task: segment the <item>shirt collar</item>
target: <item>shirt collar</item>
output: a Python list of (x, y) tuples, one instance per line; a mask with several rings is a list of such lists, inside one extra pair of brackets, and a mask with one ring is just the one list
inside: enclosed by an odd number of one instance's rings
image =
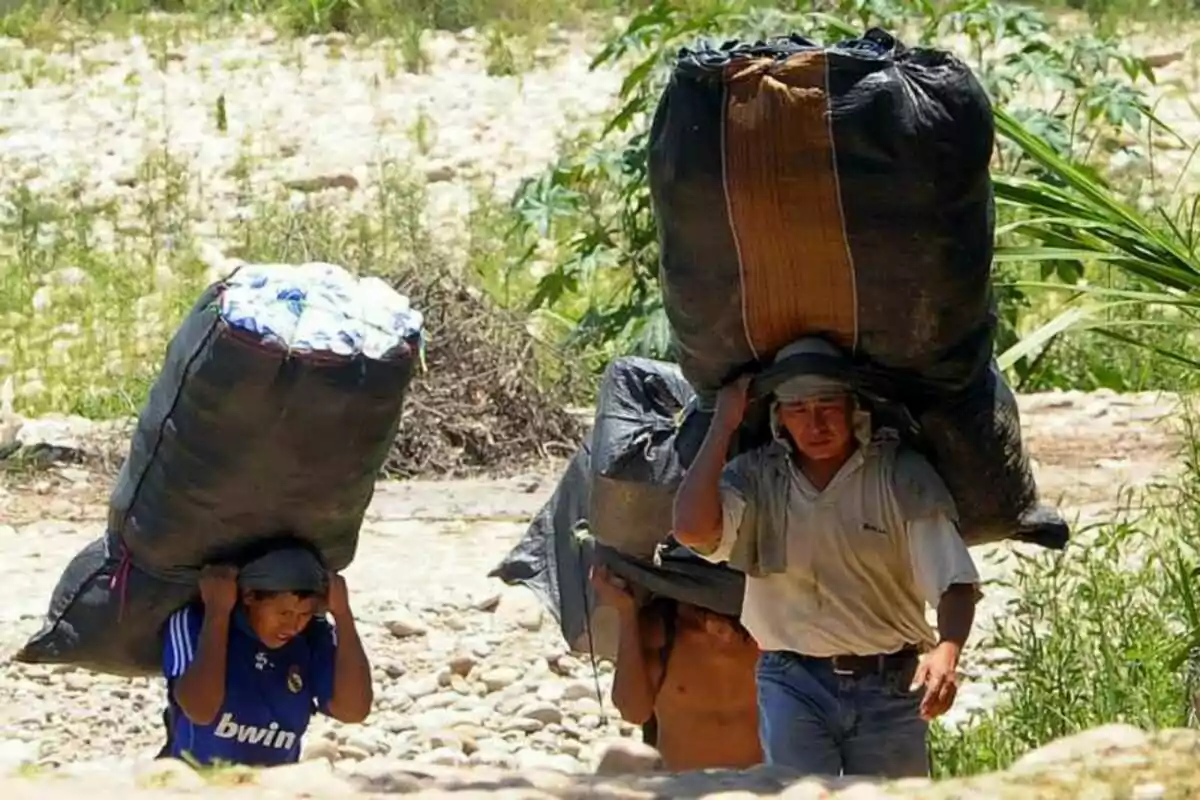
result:
[(786, 460), (794, 483), (810, 498), (815, 498), (826, 494), (835, 489), (851, 475), (862, 467), (865, 461), (865, 453), (866, 447), (858, 446), (853, 452), (846, 462), (841, 466), (827, 486), (822, 490), (818, 490), (805, 475), (794, 459), (789, 454)]
[(257, 634), (252, 627), (244, 607), (239, 604), (235, 609), (233, 616), (233, 630), (248, 637), (257, 644), (262, 644)]

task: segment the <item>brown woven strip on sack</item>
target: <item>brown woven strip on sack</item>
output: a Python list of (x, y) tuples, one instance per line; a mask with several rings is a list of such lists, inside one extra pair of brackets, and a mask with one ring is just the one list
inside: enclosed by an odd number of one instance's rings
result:
[(769, 357), (779, 348), (808, 333), (826, 333), (848, 349), (857, 346), (857, 313), (854, 269), (844, 234), (833, 144), (829, 125), (825, 53), (817, 50), (796, 54), (779, 63), (766, 59), (732, 64), (726, 74), (728, 88), (724, 149), (727, 194), (731, 220), (739, 246), (747, 337), (760, 358)]

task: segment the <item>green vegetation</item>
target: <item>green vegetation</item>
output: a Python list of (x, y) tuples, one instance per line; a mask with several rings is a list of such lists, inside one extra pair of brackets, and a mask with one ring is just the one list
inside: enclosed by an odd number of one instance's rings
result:
[[(165, 150), (149, 158), (136, 175), (140, 198), (132, 212), (121, 213), (115, 202), (101, 205), (68, 201), (70, 191), (39, 196), (25, 188), (7, 202), (7, 213), (0, 217), (0, 251), (6, 254), (0, 289), (0, 374), (14, 374), (19, 382), (17, 409), (29, 415), (53, 411), (101, 419), (135, 414), (158, 371), (168, 338), (204, 287), (220, 273), (223, 264), (204, 262), (195, 222), (199, 212), (185, 166)], [(426, 204), (424, 187), (397, 165), (381, 164), (377, 199), (366, 211), (344, 213), (335, 202), (311, 194), (298, 204), (286, 193), (252, 199), (240, 215), (224, 224), (219, 232), (232, 246), (225, 257), (250, 261), (330, 261), (399, 282), (403, 290), (412, 290), (423, 275), (436, 279), (439, 250), (421, 213)], [(496, 210), (483, 204), (468, 225), (467, 257), (476, 272), (490, 272), (499, 252), (487, 244), (498, 240)], [(254, 197), (246, 175), (243, 195)]]
[[(955, 42), (996, 99), (1001, 140), (996, 165), (1000, 247), (996, 267), (1004, 367), (1017, 388), (1195, 389), (1200, 284), (1196, 198), (1184, 183), (1192, 148), (1156, 122), (1148, 96), (1156, 77), (1152, 65), (1110, 32), (1134, 9), (1152, 23), (1184, 18), (1187, 3), (1081, 0), (1023, 6), (987, 0), (691, 0), (660, 2), (533, 0), (73, 0), (25, 5), (3, 18), (4, 32), (44, 45), (60, 39), (64, 22), (91, 26), (149, 25), (178, 32), (178, 17), (140, 18), (144, 11), (186, 12), (191, 20), (218, 20), (244, 12), (266, 15), (291, 34), (343, 32), (390, 39), (387, 73), (428, 69), (422, 35), (430, 28), (482, 28), (487, 72), (516, 76), (529, 67), (528, 46), (551, 21), (576, 26), (634, 11), (595, 62), (621, 66), (628, 74), (618, 106), (602, 126), (569, 143), (553, 167), (527, 181), (508, 207), (480, 198), (459, 253), (440, 269), (464, 277), (543, 340), (594, 368), (623, 353), (666, 354), (669, 341), (656, 280), (657, 240), (645, 179), (645, 130), (669, 60), (678, 47), (702, 35), (753, 36), (795, 29), (829, 41), (877, 24), (898, 30), (908, 42)], [(1200, 522), (1200, 439), (1192, 436), (1183, 479), (1160, 492), (1150, 514), (1124, 514), (1063, 554), (1018, 555), (1008, 590), (1014, 599), (991, 644), (1007, 655), (1002, 704), (958, 731), (935, 731), (938, 774), (969, 774), (996, 767), (1057, 736), (1111, 720), (1165, 728), (1189, 722), (1189, 650), (1200, 634), (1200, 606), (1194, 593), (1200, 556), (1189, 534)], [(21, 413), (60, 411), (102, 417), (135, 413), (176, 322), (211, 276), (200, 245), (200, 189), (169, 145), (136, 175), (133, 206), (93, 201), (82, 190), (22, 190), (0, 201), (0, 376), (15, 375)], [(246, 214), (221, 223), (220, 233), (243, 259), (334, 261), (411, 286), (419, 274), (435, 273), (442, 254), (431, 233), (425, 188), (399, 165), (384, 165), (373, 204), (347, 212), (333, 194), (253, 195), (246, 163)], [(27, 85), (70, 79), (38, 57), (26, 54), (7, 67)], [(407, 133), (419, 153), (431, 149), (435, 123), (422, 112)], [(1064, 7), (1086, 12), (1098, 24), (1057, 27), (1048, 13)], [(224, 132), (227, 112), (222, 99), (213, 112)]]
[(101, 418), (127, 414), (143, 400), (163, 351), (165, 336), (194, 300), (204, 281), (204, 269), (189, 246), (192, 226), (185, 212), (187, 170), (167, 155), (150, 158), (136, 177), (150, 186), (130, 218), (113, 203), (64, 203), (23, 188), (6, 201), (0, 221), (0, 250), (6, 255), (0, 281), (0, 348), (4, 373), (17, 376), (24, 411), (55, 410)]
[[(697, 14), (663, 1), (633, 19), (596, 60), (633, 59), (619, 109), (608, 122), (603, 135), (582, 140), (548, 173), (528, 182), (516, 204), (526, 242), (539, 245), (528, 261), (544, 261), (549, 251), (553, 265), (538, 282), (530, 306), (550, 327), (582, 347), (597, 365), (619, 352), (667, 353), (666, 326), (657, 286), (657, 238), (644, 171), (647, 124), (671, 58), (679, 47), (705, 34), (749, 38), (783, 30), (803, 30), (819, 40), (839, 40), (871, 23), (902, 32), (909, 42), (932, 43), (957, 38), (966, 57), (1012, 125), (1003, 126), (996, 171), (1001, 187), (1023, 179), (1042, 193), (1063, 179), (1062, 169), (1079, 161), (1078, 175), (1148, 231), (1190, 242), (1185, 223), (1193, 218), (1189, 203), (1178, 204), (1174, 186), (1153, 170), (1164, 141), (1176, 156), (1188, 149), (1156, 122), (1145, 94), (1155, 76), (1152, 67), (1112, 37), (1056, 30), (1048, 19), (1027, 7), (960, 0), (939, 3), (842, 0), (799, 12), (765, 11), (750, 3), (726, 3)], [(1040, 285), (1049, 279), (1068, 289), (1081, 282), (1113, 291), (1139, 291), (1142, 278), (1110, 259), (1018, 250), (1046, 237), (1022, 220), (1045, 209), (1013, 188), (1000, 208), (1000, 244), (1007, 250), (995, 269), (1003, 328), (997, 346), (1002, 352), (1054, 318), (1065, 295)], [(1060, 386), (1125, 390), (1192, 385), (1194, 371), (1161, 354), (1147, 361), (1144, 353), (1087, 335), (1074, 330), (1044, 329), (1005, 361), (1014, 384), (1025, 391)], [(1180, 304), (1107, 304), (1102, 311), (1089, 307), (1086, 320), (1140, 325), (1140, 337), (1162, 351), (1185, 351), (1192, 331), (1172, 324)], [(1123, 183), (1106, 183), (1102, 170), (1115, 159), (1132, 165)], [(1049, 163), (1028, 147), (1043, 141), (1064, 161)], [(1175, 227), (1154, 214), (1136, 211), (1138, 204), (1166, 210)], [(1054, 225), (1070, 229), (1072, 220), (1059, 218)]]
[(1106, 723), (1121, 722), (1152, 730), (1187, 727), (1195, 722), (1192, 696), (1198, 688), (1200, 629), (1200, 550), (1192, 533), (1200, 522), (1200, 439), (1192, 428), (1183, 454), (1186, 469), (1177, 481), (1138, 498), (1141, 511), (1134, 513), (1131, 505), (1113, 521), (1076, 535), (1087, 542), (1062, 553), (1006, 554), (1015, 563), (1008, 579), (988, 590), (1010, 594), (1012, 598), (993, 635), (982, 646), (1004, 654), (998, 688), (1004, 697), (996, 707), (975, 717), (958, 731), (934, 726), (934, 761), (938, 776), (975, 774), (1005, 767), (1028, 750), (1064, 736)]
[(1196, 8), (1193, 0), (1037, 0), (1028, 4), (1051, 10), (1083, 11), (1094, 22), (1101, 22), (1111, 25), (1123, 19), (1150, 18), (1162, 20), (1188, 20), (1195, 14)]

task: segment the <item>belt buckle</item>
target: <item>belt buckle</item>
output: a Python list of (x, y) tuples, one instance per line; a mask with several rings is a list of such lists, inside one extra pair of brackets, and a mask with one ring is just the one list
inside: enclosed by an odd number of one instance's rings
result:
[(850, 669), (842, 669), (838, 666), (841, 660), (839, 656), (833, 656), (831, 659), (831, 665), (833, 674), (839, 676), (844, 676), (853, 677), (855, 674), (854, 670)]

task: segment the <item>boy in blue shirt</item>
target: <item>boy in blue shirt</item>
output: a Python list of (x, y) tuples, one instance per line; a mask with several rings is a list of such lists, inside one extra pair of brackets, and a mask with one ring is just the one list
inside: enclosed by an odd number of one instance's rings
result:
[[(271, 549), (238, 570), (227, 566), (207, 566), (200, 579), (201, 602), (178, 610), (166, 625), (163, 668), (168, 687), (168, 741), (161, 754), (205, 766), (217, 763), (268, 766), (298, 762), (303, 736), (314, 713), (319, 712), (346, 723), (360, 723), (367, 717), (373, 700), (370, 665), (362, 647), (349, 605), (346, 583), (340, 575), (326, 572), (316, 554), (304, 546), (286, 546)], [(325, 604), (334, 624), (317, 614)]]

